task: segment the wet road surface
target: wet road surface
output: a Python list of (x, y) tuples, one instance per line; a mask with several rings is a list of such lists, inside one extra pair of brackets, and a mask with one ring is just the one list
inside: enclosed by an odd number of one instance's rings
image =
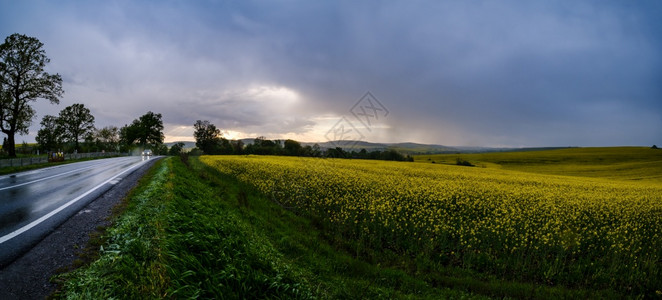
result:
[(145, 163), (148, 158), (133, 156), (95, 160), (76, 163), (19, 173), (0, 176), (0, 267), (6, 265), (26, 251), (71, 216), (133, 171)]

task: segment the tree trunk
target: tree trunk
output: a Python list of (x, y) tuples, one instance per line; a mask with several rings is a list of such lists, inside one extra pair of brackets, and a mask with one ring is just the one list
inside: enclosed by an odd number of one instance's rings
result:
[(13, 157), (14, 159), (16, 157), (15, 138), (14, 134), (7, 134), (7, 149), (6, 149), (9, 155), (9, 157)]

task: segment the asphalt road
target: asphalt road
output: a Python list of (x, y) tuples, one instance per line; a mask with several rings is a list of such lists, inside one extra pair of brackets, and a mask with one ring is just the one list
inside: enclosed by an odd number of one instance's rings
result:
[(95, 160), (76, 163), (8, 175), (0, 176), (0, 268), (8, 264), (25, 252), (86, 205), (116, 184), (123, 178), (153, 158), (145, 158), (133, 156)]

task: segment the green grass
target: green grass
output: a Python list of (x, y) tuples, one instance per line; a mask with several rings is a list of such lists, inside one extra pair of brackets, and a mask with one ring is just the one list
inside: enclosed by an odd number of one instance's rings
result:
[(479, 167), (498, 168), (535, 173), (572, 176), (593, 177), (618, 180), (662, 182), (662, 150), (645, 147), (598, 147), (596, 148), (573, 148), (537, 151), (509, 152), (498, 152), (474, 154), (452, 154), (418, 155), (414, 156), (415, 162), (429, 163), (454, 164), (458, 158), (468, 161)]
[(156, 164), (124, 202), (125, 209), (102, 236), (97, 259), (85, 266), (56, 278), (63, 283), (55, 298), (79, 299), (208, 298), (232, 299), (241, 298), (304, 299), (479, 299), (507, 297), (537, 299), (588, 298), (614, 298), (612, 292), (573, 290), (521, 282), (503, 281), (491, 276), (467, 270), (440, 266), (423, 256), (403, 256), (386, 249), (365, 249), (357, 257), (356, 242), (333, 234), (312, 219), (302, 217), (272, 201), (269, 195), (260, 194), (248, 185), (238, 182), (234, 177), (222, 175), (193, 158), (188, 161), (188, 167), (178, 158), (167, 158)]

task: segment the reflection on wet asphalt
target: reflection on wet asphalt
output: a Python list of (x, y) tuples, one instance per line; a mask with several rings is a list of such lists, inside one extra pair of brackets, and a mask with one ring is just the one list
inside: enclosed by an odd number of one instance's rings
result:
[(59, 166), (50, 168), (9, 175), (0, 176), (0, 237), (12, 232), (41, 217), (94, 187), (100, 184), (131, 166), (142, 161), (141, 157), (123, 157), (116, 158), (96, 160)]

